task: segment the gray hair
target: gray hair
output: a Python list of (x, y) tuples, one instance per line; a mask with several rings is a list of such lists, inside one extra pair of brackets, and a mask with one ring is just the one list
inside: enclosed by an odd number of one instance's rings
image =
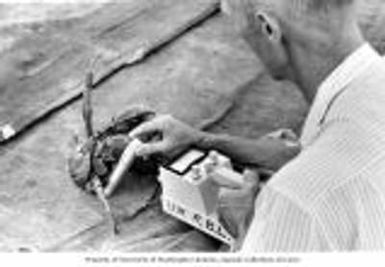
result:
[[(261, 2), (273, 2), (271, 1), (279, 2), (284, 6), (282, 10), (289, 12), (293, 15), (297, 15), (302, 16), (300, 15), (321, 16), (327, 16), (332, 13), (336, 14), (349, 8), (353, 7), (355, 0), (285, 0), (281, 1), (271, 0), (263, 0)], [(246, 0), (253, 2), (260, 2), (261, 0), (250, 0)]]
[(288, 2), (298, 2), (310, 11), (327, 11), (344, 7), (352, 5), (355, 1), (353, 0), (285, 0)]
[(245, 10), (249, 10), (253, 7), (262, 7), (260, 6), (275, 8), (280, 8), (289, 12), (299, 14), (325, 14), (348, 7), (353, 6), (356, 0), (222, 0), (222, 7), (226, 13), (231, 13), (235, 11)]

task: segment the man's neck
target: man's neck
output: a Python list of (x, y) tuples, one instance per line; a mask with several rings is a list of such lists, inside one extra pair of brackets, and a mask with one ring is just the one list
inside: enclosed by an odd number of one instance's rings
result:
[(322, 83), (345, 59), (359, 48), (365, 41), (361, 34), (358, 32), (355, 34), (348, 35), (343, 39), (341, 38), (337, 44), (336, 42), (333, 46), (325, 47), (320, 49), (321, 46), (306, 47), (303, 51), (298, 51), (297, 55), (299, 56), (297, 63), (296, 70), (294, 70), (296, 79), (305, 97), (309, 104), (312, 104), (319, 88)]

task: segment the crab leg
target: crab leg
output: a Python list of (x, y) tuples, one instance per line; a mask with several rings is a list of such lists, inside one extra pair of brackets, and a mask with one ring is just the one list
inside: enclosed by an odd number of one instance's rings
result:
[[(83, 97), (82, 114), (86, 133), (87, 137), (92, 139), (94, 138), (93, 123), (92, 117), (93, 113), (91, 99), (91, 92), (93, 88), (93, 74), (94, 73), (90, 72), (86, 75), (86, 79), (83, 93)], [(104, 190), (100, 180), (98, 177), (93, 177), (92, 180), (94, 184), (94, 190), (96, 193), (98, 198), (103, 204), (106, 213), (109, 217), (113, 228), (113, 233), (116, 234), (118, 233), (118, 227), (115, 219), (110, 205), (104, 193)], [(94, 143), (91, 149), (91, 167), (92, 165), (92, 161), (94, 150)]]
[(93, 74), (94, 73), (90, 72), (86, 75), (86, 79), (85, 86), (83, 92), (83, 99), (82, 112), (85, 129), (87, 137), (89, 138), (93, 137), (93, 126), (92, 117), (93, 113), (91, 101), (91, 91), (93, 87)]
[(112, 227), (114, 235), (118, 234), (119, 232), (118, 224), (114, 216), (110, 205), (104, 193), (104, 190), (99, 179), (98, 178), (94, 178), (93, 180), (94, 184), (94, 189), (97, 195), (98, 199), (102, 202), (106, 213), (109, 217)]

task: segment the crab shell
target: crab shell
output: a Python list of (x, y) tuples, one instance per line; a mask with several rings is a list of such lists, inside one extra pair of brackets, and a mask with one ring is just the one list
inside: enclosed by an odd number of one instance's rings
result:
[[(145, 108), (139, 107), (133, 107), (128, 110), (108, 124), (108, 125), (98, 132), (96, 136), (82, 142), (78, 141), (68, 160), (68, 168), (70, 176), (77, 186), (87, 191), (93, 191), (92, 180), (96, 178), (100, 180), (103, 186), (107, 186), (109, 177), (113, 171), (126, 147), (132, 141), (128, 134), (135, 128), (144, 122), (148, 121), (155, 117), (155, 112)], [(152, 160), (136, 159), (132, 171), (142, 174), (157, 174), (158, 170), (157, 164)]]

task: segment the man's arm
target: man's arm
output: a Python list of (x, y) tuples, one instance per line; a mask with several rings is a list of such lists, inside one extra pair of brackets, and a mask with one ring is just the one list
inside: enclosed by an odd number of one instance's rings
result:
[(228, 156), (238, 162), (247, 165), (256, 166), (276, 171), (297, 155), (300, 151), (300, 146), (293, 143), (289, 143), (282, 139), (265, 136), (255, 140), (251, 140), (243, 138), (226, 135), (218, 135), (207, 133), (202, 133), (201, 141), (195, 145), (199, 148), (206, 150), (216, 150)]
[(156, 133), (161, 137), (159, 140), (143, 144), (138, 150), (136, 155), (145, 157), (154, 154), (163, 154), (172, 157), (182, 152), (190, 147), (196, 147), (205, 150), (216, 150), (231, 157), (234, 160), (243, 164), (255, 166), (272, 170), (277, 170), (299, 153), (299, 145), (293, 145), (278, 138), (273, 138), (266, 136), (256, 140), (249, 140), (237, 137), (233, 137), (226, 135), (217, 135), (203, 132), (193, 128), (182, 122), (168, 115), (166, 116), (160, 116), (152, 120), (143, 124), (134, 130), (130, 135), (132, 138), (138, 138), (150, 136)]

